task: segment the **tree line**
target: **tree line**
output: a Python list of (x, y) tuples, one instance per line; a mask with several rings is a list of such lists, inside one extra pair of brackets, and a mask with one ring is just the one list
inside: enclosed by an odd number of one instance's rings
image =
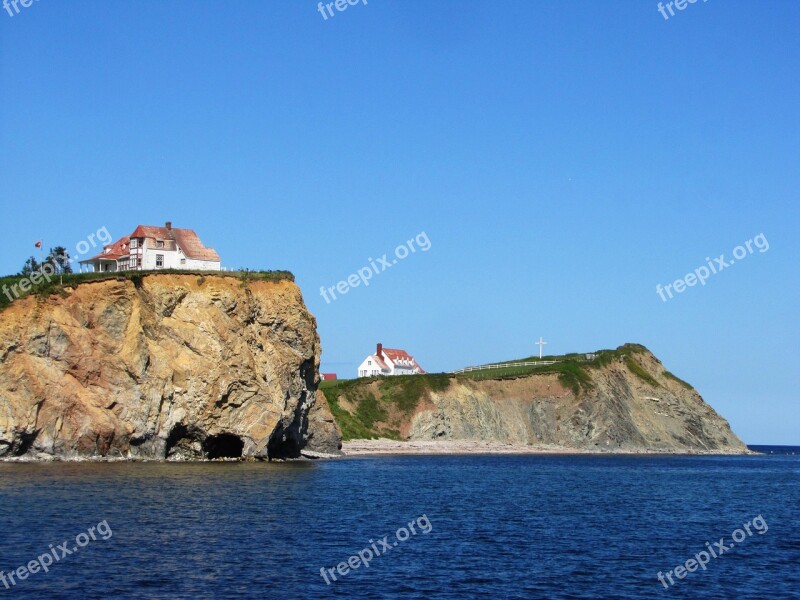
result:
[(18, 275), (28, 276), (34, 272), (41, 272), (46, 265), (49, 265), (48, 271), (51, 271), (57, 274), (65, 274), (74, 273), (70, 261), (70, 257), (65, 247), (59, 246), (50, 249), (49, 254), (45, 257), (41, 263), (37, 260), (35, 256), (30, 256), (25, 263)]

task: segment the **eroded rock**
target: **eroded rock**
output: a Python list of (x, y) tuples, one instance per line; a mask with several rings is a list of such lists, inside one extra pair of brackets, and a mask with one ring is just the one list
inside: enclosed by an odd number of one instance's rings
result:
[(45, 455), (69, 458), (84, 456), (171, 459), (232, 458), (293, 458), (309, 443), (315, 451), (338, 453), (341, 439), (326, 404), (316, 404), (320, 345), (314, 317), (307, 311), (297, 286), (289, 281), (242, 281), (235, 277), (148, 273), (137, 286), (130, 280), (113, 279), (82, 283), (63, 296), (21, 298), (0, 314), (0, 457)]

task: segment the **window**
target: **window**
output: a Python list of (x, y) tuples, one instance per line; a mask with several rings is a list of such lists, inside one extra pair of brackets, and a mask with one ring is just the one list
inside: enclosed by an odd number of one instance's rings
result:
[(185, 258), (181, 258), (180, 263), (181, 265), (185, 265), (186, 264), (186, 260)]
[(132, 238), (131, 240), (130, 238), (130, 247), (132, 248), (136, 248), (138, 247), (136, 238)]
[(163, 268), (164, 259), (164, 255), (162, 254), (156, 254), (156, 268)]
[(370, 365), (371, 367), (372, 363), (371, 360), (368, 360), (368, 365)]
[(164, 241), (160, 240), (157, 240), (156, 243), (156, 248), (164, 248)]

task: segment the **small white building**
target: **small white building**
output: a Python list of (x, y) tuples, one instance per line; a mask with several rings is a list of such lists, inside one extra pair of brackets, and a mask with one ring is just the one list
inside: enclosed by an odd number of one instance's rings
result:
[(160, 269), (205, 270), (220, 271), (221, 267), (220, 257), (214, 249), (205, 247), (194, 230), (173, 228), (171, 222), (166, 222), (165, 227), (147, 226), (139, 225), (132, 233), (104, 247), (101, 253), (88, 259), (80, 261), (82, 271), (84, 266), (96, 272), (107, 272), (131, 270), (155, 270)]
[(358, 369), (358, 377), (366, 377), (382, 375), (386, 376), (407, 375), (424, 374), (425, 372), (415, 359), (404, 350), (383, 348), (382, 344), (378, 343), (376, 349), (376, 353), (365, 358)]

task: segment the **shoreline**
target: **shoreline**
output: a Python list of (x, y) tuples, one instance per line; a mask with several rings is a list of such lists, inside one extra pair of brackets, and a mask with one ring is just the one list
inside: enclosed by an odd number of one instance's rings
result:
[(575, 455), (598, 456), (652, 455), (687, 456), (768, 456), (766, 454), (748, 449), (738, 452), (726, 450), (672, 449), (643, 448), (639, 449), (583, 449), (544, 444), (523, 445), (492, 441), (470, 440), (434, 440), (403, 441), (381, 438), (343, 441), (339, 454), (302, 450), (300, 456), (295, 458), (276, 458), (270, 459), (258, 457), (207, 459), (162, 459), (149, 457), (95, 456), (59, 456), (46, 454), (0, 457), (0, 464), (95, 463), (156, 463), (171, 464), (269, 462), (333, 460), (355, 457), (400, 456), (525, 455)]
[(476, 454), (497, 455), (621, 455), (684, 455), (688, 456), (701, 455), (734, 456), (758, 455), (762, 454), (748, 449), (738, 452), (726, 450), (660, 449), (649, 448), (635, 449), (583, 449), (544, 444), (521, 445), (492, 441), (466, 440), (420, 441), (401, 441), (382, 438), (380, 439), (362, 439), (343, 441), (341, 450), (343, 457), (390, 455), (472, 455)]

